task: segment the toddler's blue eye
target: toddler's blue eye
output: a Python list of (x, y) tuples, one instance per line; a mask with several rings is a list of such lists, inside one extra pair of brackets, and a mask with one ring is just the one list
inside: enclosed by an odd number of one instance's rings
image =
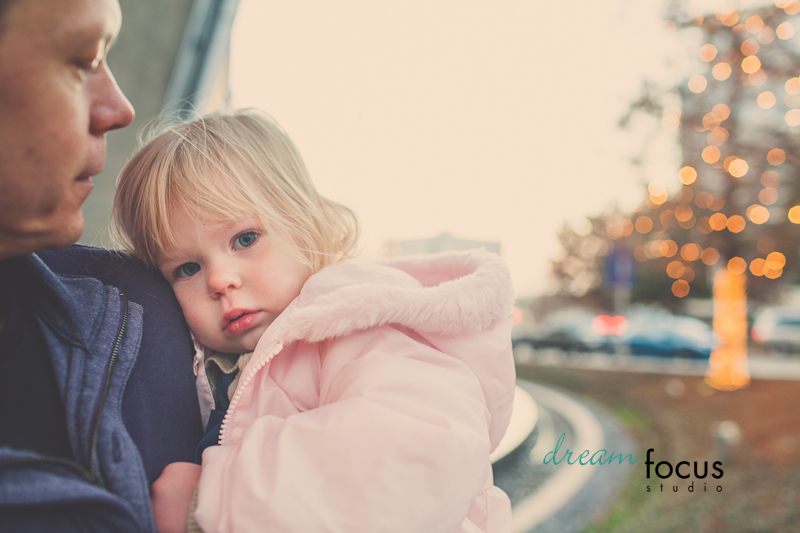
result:
[(236, 237), (234, 241), (234, 249), (240, 249), (247, 248), (253, 245), (256, 241), (258, 237), (258, 233), (251, 231), (242, 234)]
[(200, 265), (194, 262), (188, 262), (178, 267), (175, 271), (175, 276), (178, 278), (187, 278), (192, 276), (200, 271)]

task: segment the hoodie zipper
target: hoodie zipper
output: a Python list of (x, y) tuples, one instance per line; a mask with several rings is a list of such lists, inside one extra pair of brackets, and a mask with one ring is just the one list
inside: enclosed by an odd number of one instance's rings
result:
[(119, 323), (116, 338), (107, 365), (102, 393), (98, 399), (94, 410), (89, 459), (90, 471), (89, 473), (96, 485), (104, 488), (104, 483), (98, 469), (97, 460), (97, 449), (100, 427), (100, 422), (110, 389), (112, 371), (121, 345), (122, 339), (126, 330), (129, 312), (129, 306), (128, 301), (125, 295), (120, 292), (121, 310), (121, 317)]
[(247, 375), (241, 378), (236, 390), (221, 423), (218, 444), (222, 445), (228, 440), (228, 431), (229, 423), (238, 404), (244, 390), (256, 374), (278, 354), (283, 348), (282, 342), (278, 342), (269, 350), (267, 350), (265, 356), (255, 364), (251, 368)]

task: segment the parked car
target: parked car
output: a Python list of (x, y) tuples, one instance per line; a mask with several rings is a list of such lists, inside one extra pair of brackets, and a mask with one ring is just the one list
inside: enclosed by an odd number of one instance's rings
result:
[(751, 336), (753, 340), (770, 348), (787, 353), (800, 352), (800, 308), (792, 307), (768, 307), (759, 312), (756, 316), (751, 329)]
[(592, 324), (595, 314), (584, 310), (575, 309), (571, 310), (556, 311), (537, 324), (530, 326), (517, 326), (512, 333), (512, 343), (515, 347), (525, 343), (534, 349), (541, 349), (552, 348), (567, 351), (594, 351), (600, 349), (606, 339), (597, 333), (592, 329)]
[(693, 317), (663, 313), (663, 314), (636, 316), (630, 318), (627, 332), (622, 337), (622, 341), (627, 345), (631, 355), (644, 355), (662, 357), (674, 357), (692, 359), (708, 359), (717, 342), (711, 327), (703, 321)]

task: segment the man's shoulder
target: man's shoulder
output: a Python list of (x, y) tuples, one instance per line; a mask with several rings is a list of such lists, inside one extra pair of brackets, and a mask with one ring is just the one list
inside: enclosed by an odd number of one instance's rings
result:
[(117, 288), (131, 300), (144, 306), (155, 305), (162, 306), (171, 313), (180, 313), (179, 307), (169, 284), (158, 271), (147, 267), (144, 263), (119, 251), (105, 249), (77, 244), (62, 250), (47, 250), (36, 253), (50, 270), (62, 279), (73, 279), (79, 277), (96, 279), (103, 284)]

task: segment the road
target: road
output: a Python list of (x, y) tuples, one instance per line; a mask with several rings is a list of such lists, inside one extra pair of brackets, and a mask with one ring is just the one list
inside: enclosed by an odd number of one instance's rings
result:
[(495, 483), (509, 495), (514, 513), (514, 533), (578, 532), (601, 515), (608, 505), (614, 501), (626, 477), (635, 466), (614, 464), (602, 466), (567, 465), (563, 458), (558, 466), (542, 463), (548, 452), (553, 451), (560, 436), (564, 435), (557, 457), (561, 460), (567, 449), (581, 452), (588, 448), (592, 453), (601, 449), (624, 455), (632, 452), (634, 460), (639, 452), (634, 450), (634, 443), (611, 414), (601, 407), (564, 392), (519, 379), (518, 385), (530, 394), (537, 403), (539, 419), (536, 428), (521, 446), (494, 465)]

